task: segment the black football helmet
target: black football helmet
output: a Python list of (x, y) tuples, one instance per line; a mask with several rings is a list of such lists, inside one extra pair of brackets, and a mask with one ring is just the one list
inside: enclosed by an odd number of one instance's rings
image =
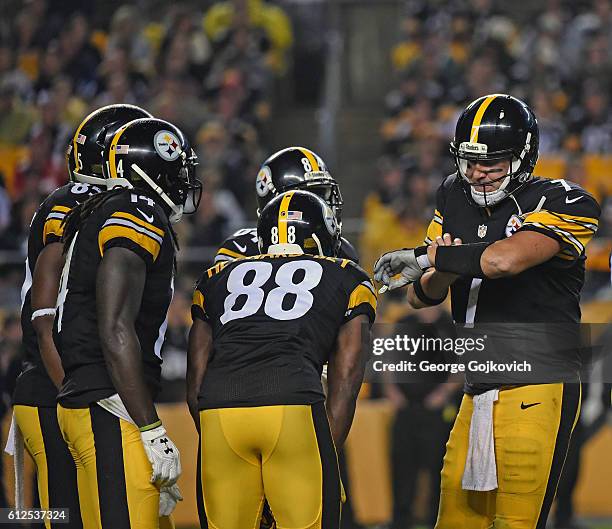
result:
[(167, 121), (153, 118), (134, 120), (122, 126), (105, 144), (103, 153), (104, 173), (108, 190), (118, 186), (154, 191), (163, 201), (162, 205), (169, 209), (169, 220), (174, 223), (179, 221), (184, 213), (192, 213), (197, 210), (201, 197), (202, 185), (195, 175), (195, 167), (197, 163), (197, 157), (181, 130)]
[(102, 153), (106, 140), (114, 135), (119, 127), (135, 119), (153, 117), (150, 113), (137, 106), (128, 104), (113, 104), (98, 109), (88, 115), (77, 128), (66, 150), (66, 158), (70, 180), (97, 185), (105, 185), (102, 165)]
[[(477, 205), (483, 207), (496, 204), (519, 189), (530, 178), (538, 158), (539, 138), (539, 131), (536, 117), (532, 110), (522, 101), (512, 96), (504, 94), (492, 94), (473, 101), (462, 113), (457, 122), (455, 136), (450, 145), (451, 152), (454, 156), (456, 165), (467, 195)], [(503, 179), (501, 186), (492, 192), (479, 191), (466, 175), (468, 161), (474, 162), (483, 161), (495, 162), (509, 159), (510, 166), (509, 172), (497, 180)]]
[(329, 172), (324, 161), (317, 154), (310, 150), (302, 147), (290, 147), (279, 151), (268, 158), (262, 165), (256, 178), (256, 189), (258, 204), (258, 214), (270, 200), (280, 194), (290, 190), (300, 189), (311, 191), (325, 200), (333, 210), (337, 219), (340, 223), (343, 202), (339, 187), (337, 183)]
[(311, 192), (302, 190), (295, 190), (286, 192), (275, 197), (264, 207), (259, 216), (257, 230), (260, 253), (302, 253), (333, 257), (337, 255), (340, 245), (340, 226), (330, 206), (319, 196)]

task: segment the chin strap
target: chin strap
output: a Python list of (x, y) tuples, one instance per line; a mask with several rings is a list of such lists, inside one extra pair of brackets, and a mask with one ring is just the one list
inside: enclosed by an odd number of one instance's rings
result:
[(156, 184), (146, 173), (135, 164), (131, 164), (131, 168), (155, 191), (170, 208), (172, 212), (169, 217), (170, 223), (177, 223), (181, 219), (183, 212), (183, 205), (176, 205), (164, 191), (161, 187)]
[(74, 177), (75, 181), (79, 182), (93, 185), (98, 186), (105, 186), (107, 180), (102, 177), (96, 177), (89, 175), (82, 174), (72, 170), (72, 174)]

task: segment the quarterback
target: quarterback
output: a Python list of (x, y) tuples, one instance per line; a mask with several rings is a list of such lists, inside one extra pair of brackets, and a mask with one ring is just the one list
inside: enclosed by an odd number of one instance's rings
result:
[[(450, 288), (453, 320), (467, 327), (481, 323), (522, 325), (539, 329), (536, 324), (562, 324), (556, 327), (574, 329), (581, 319), (579, 301), (585, 273), (585, 247), (597, 230), (600, 207), (590, 194), (570, 181), (541, 179), (532, 175), (538, 156), (538, 127), (535, 115), (525, 103), (509, 95), (495, 94), (477, 99), (462, 111), (451, 147), (458, 171), (444, 180), (437, 193), (437, 206), (423, 246), (386, 253), (375, 264), (375, 278), (391, 289), (408, 285), (408, 301), (415, 309), (442, 303)], [(565, 366), (568, 376), (544, 384), (520, 382), (519, 376), (507, 372), (494, 381), (480, 382), (466, 373), (465, 395), (447, 445), (442, 475), (437, 529), (504, 527), (510, 529), (544, 529), (580, 407), (581, 390), (578, 375), (580, 357), (578, 349), (553, 350), (553, 354), (543, 353), (537, 346), (521, 350), (522, 359), (547, 367)], [(513, 361), (502, 354), (489, 360), (502, 364)]]

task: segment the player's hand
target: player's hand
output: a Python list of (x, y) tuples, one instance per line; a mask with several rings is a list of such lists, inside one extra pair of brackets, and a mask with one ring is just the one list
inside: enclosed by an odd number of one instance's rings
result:
[[(453, 240), (451, 236), (448, 232), (442, 235), (444, 236), (439, 236), (432, 242), (428, 248), (428, 257), (431, 263), (435, 263), (436, 253), (438, 247), (445, 246), (457, 246), (462, 244), (462, 240), (459, 238), (454, 238)], [(459, 275), (449, 273), (445, 272), (436, 272), (440, 275), (446, 276), (453, 281), (459, 277)]]
[(177, 480), (181, 473), (180, 455), (179, 451), (171, 439), (167, 436), (165, 428), (161, 425), (153, 429), (141, 432), (142, 441), (148, 458), (152, 466), (152, 471), (151, 482), (156, 483), (161, 486), (172, 486)]
[[(412, 249), (405, 249), (389, 252), (382, 255), (375, 264), (374, 269), (374, 279), (379, 282), (383, 282), (383, 288), (391, 290), (402, 287), (417, 280), (428, 268), (432, 266), (427, 256), (427, 246), (422, 246)], [(400, 277), (392, 277), (399, 274)]]
[(170, 486), (162, 486), (160, 490), (159, 515), (160, 517), (165, 516), (170, 516), (174, 510), (178, 502), (183, 500), (180, 490), (177, 484)]

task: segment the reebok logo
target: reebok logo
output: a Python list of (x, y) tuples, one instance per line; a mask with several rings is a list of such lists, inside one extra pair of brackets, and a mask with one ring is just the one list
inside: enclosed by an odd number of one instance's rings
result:
[(533, 403), (529, 404), (524, 404), (522, 401), (521, 403), (521, 409), (524, 410), (531, 407), (541, 404), (540, 402)]

